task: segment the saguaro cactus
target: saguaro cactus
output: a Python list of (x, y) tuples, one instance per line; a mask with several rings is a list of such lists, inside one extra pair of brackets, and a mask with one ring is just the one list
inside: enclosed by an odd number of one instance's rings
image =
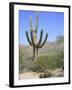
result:
[[(26, 31), (26, 36), (29, 43), (30, 45), (33, 46), (33, 58), (35, 58), (35, 56), (38, 56), (38, 49), (43, 47), (44, 45), (45, 44), (48, 36), (48, 33), (47, 32), (44, 41), (42, 42), (42, 37), (43, 37), (43, 30), (41, 30), (41, 32), (40, 32), (40, 38), (39, 38), (39, 41), (37, 42), (38, 19), (40, 17), (36, 16), (36, 26), (34, 30), (32, 25), (32, 18), (30, 17), (30, 37), (29, 37), (28, 31)], [(32, 37), (30, 38), (30, 37)], [(36, 52), (35, 52), (36, 51)]]

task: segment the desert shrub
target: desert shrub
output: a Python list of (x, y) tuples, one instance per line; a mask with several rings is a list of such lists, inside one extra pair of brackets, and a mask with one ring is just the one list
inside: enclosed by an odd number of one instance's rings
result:
[(21, 73), (23, 70), (25, 66), (24, 58), (24, 54), (22, 49), (19, 49), (19, 72)]
[(57, 67), (60, 68), (60, 67), (64, 68), (64, 51), (60, 51), (57, 55), (56, 58), (57, 56)]
[(34, 65), (33, 71), (42, 72), (43, 72), (48, 69), (52, 69), (52, 70), (56, 68), (56, 66), (55, 57), (53, 56), (39, 56), (36, 61)]
[(64, 42), (64, 36), (58, 36), (57, 35), (56, 40), (58, 44), (62, 42)]
[(25, 48), (20, 48), (19, 51), (19, 73), (27, 72), (32, 71), (33, 64), (32, 57), (30, 55), (26, 54), (25, 50), (23, 49)]
[(23, 72), (21, 73), (26, 72), (32, 71), (33, 63), (33, 61), (32, 61), (30, 56), (23, 54), (22, 56), (22, 52), (20, 52), (19, 59), (19, 69), (20, 73)]
[(64, 65), (64, 54), (62, 52), (58, 52), (58, 54), (56, 55), (52, 55), (40, 56), (37, 58), (34, 64), (33, 71), (40, 72), (44, 72), (46, 70), (53, 70), (57, 68), (63, 67)]
[(38, 72), (44, 72), (46, 70), (53, 70), (57, 68), (64, 67), (64, 51), (57, 50), (55, 51), (56, 50), (53, 51), (53, 48), (52, 50), (53, 52), (51, 54), (50, 52), (46, 54), (43, 56), (43, 54), (37, 57), (37, 58), (34, 63), (32, 60), (32, 56), (30, 55), (26, 52), (24, 51), (27, 49), (21, 48), (19, 50), (19, 70), (20, 74), (22, 72), (27, 72), (31, 71)]

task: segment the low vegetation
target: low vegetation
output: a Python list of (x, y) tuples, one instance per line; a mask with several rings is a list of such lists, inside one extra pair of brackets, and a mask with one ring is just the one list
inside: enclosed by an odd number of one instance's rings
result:
[[(20, 46), (19, 51), (19, 71), (20, 73), (29, 72), (37, 72), (37, 73), (41, 72), (41, 73), (46, 71), (47, 70), (52, 70), (53, 71), (59, 68), (63, 68), (64, 70), (64, 50), (63, 46), (64, 48), (63, 44), (64, 46), (63, 42), (64, 43), (63, 39), (65, 38), (63, 37), (59, 37), (58, 36), (57, 41), (53, 42), (52, 44), (48, 44), (47, 46), (47, 43), (45, 47), (42, 47), (44, 48), (40, 50), (39, 55), (33, 63), (32, 58), (32, 54), (31, 56), (32, 50), (30, 50), (30, 47), (26, 46), (28, 47), (22, 46)], [(47, 73), (44, 73), (44, 75), (47, 75)], [(43, 75), (39, 76), (42, 77), (42, 76)], [(47, 49), (48, 48), (50, 49)]]
[[(44, 56), (39, 56), (36, 60), (34, 64), (33, 71), (36, 72), (44, 72), (44, 71), (49, 69), (50, 70), (56, 70), (54, 69), (63, 67), (64, 61), (63, 53), (59, 52), (57, 55), (53, 55), (49, 56), (50, 55)], [(60, 54), (61, 54), (61, 55), (60, 56)]]

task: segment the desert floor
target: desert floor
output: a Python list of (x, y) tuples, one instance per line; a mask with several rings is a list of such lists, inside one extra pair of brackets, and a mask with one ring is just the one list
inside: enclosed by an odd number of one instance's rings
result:
[(27, 73), (23, 73), (19, 75), (19, 78), (22, 79), (26, 79), (37, 78), (35, 79), (39, 78), (39, 75), (41, 74), (34, 72), (25, 72)]

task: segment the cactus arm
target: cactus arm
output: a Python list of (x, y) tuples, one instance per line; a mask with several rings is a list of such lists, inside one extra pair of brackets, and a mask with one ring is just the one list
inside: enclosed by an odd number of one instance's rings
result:
[(38, 22), (39, 18), (40, 17), (36, 16), (36, 24), (35, 31), (37, 34), (38, 26)]
[(48, 35), (48, 34), (47, 32), (44, 40), (41, 45), (38, 46), (38, 48), (42, 48), (44, 45), (47, 39)]
[(29, 21), (30, 23), (30, 29), (33, 30), (32, 21), (32, 19), (31, 16)]
[(33, 33), (34, 32), (30, 31), (31, 39), (32, 45), (35, 46), (34, 37), (33, 38)]
[(29, 44), (32, 45), (32, 43), (29, 38), (28, 32), (26, 30), (26, 36)]
[(33, 57), (35, 57), (35, 47), (33, 45)]
[(43, 30), (41, 30), (39, 42), (38, 41), (37, 46), (39, 46), (42, 40), (43, 34)]

